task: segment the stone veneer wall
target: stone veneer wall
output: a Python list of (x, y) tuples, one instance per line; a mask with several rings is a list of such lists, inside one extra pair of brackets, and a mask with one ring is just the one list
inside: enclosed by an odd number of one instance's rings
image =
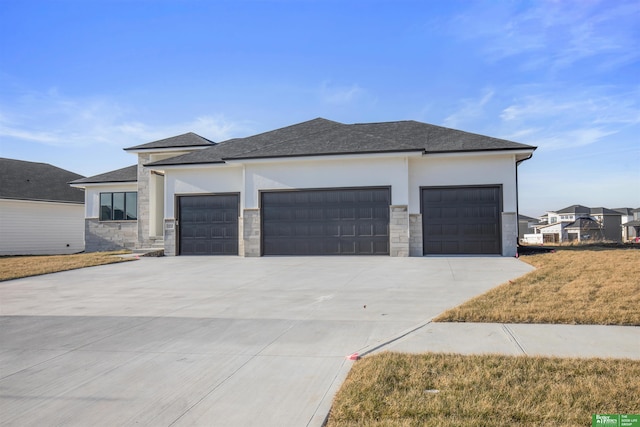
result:
[(142, 166), (148, 163), (151, 161), (151, 155), (148, 153), (138, 153), (138, 169), (137, 182), (138, 188), (137, 193), (138, 215), (137, 221), (138, 223), (138, 247), (148, 247), (152, 245), (149, 239), (150, 203), (150, 170)]
[(138, 225), (136, 221), (108, 221), (102, 222), (97, 218), (85, 218), (85, 252), (92, 252), (135, 248), (137, 244), (137, 237)]
[(395, 257), (405, 257), (409, 256), (409, 218), (407, 205), (392, 205), (390, 208), (390, 227), (389, 232), (390, 236), (390, 256)]
[(423, 248), (423, 241), (422, 218), (422, 214), (409, 214), (409, 256), (414, 257), (420, 257), (424, 255)]
[(517, 216), (515, 212), (502, 212), (502, 256), (515, 256), (517, 252), (518, 234), (517, 226), (518, 226)]
[(164, 219), (164, 256), (176, 256), (176, 232), (175, 219)]
[(240, 246), (244, 249), (239, 253), (243, 256), (248, 257), (259, 257), (261, 254), (261, 250), (260, 209), (245, 209), (243, 212), (243, 219), (241, 228), (243, 241)]

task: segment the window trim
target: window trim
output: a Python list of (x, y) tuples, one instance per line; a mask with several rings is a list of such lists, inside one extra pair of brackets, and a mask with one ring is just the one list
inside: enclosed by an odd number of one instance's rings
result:
[[(138, 206), (137, 191), (117, 191), (113, 192), (99, 192), (99, 213), (98, 217), (100, 222), (134, 222), (138, 220)], [(114, 219), (114, 194), (122, 194), (124, 199), (123, 214), (126, 217), (122, 219)], [(127, 195), (135, 193), (135, 218), (131, 219), (126, 218), (127, 214)], [(111, 219), (103, 219), (103, 206), (107, 206), (102, 203), (103, 195), (107, 195), (110, 196), (110, 207)]]

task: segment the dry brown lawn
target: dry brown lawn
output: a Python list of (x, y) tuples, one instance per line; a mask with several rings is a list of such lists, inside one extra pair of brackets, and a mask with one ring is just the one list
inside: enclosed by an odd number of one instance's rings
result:
[(357, 361), (334, 401), (327, 427), (384, 426), (558, 426), (591, 426), (591, 414), (637, 414), (640, 392), (640, 362), (627, 360), (582, 359), (500, 356), (493, 355), (471, 356), (440, 354), (409, 355), (394, 353), (384, 353)]
[(127, 253), (126, 251), (120, 251), (118, 252), (107, 252), (85, 253), (69, 255), (41, 256), (20, 256), (0, 257), (0, 281), (4, 281), (8, 280), (63, 271), (127, 261), (132, 259), (125, 259), (112, 255)]
[(536, 267), (535, 271), (492, 290), (440, 315), (434, 321), (469, 322), (538, 323), (621, 325), (640, 325), (640, 249), (618, 249), (591, 247), (558, 248), (557, 252), (520, 257), (522, 260)]

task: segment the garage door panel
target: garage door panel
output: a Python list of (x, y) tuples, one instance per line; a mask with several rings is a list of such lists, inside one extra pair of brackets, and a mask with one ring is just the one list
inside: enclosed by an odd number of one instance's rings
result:
[(478, 187), (422, 188), (423, 240), (424, 254), (499, 254), (501, 238), (500, 220), (501, 204), (501, 190), (499, 186)]
[(178, 196), (179, 234), (179, 254), (184, 255), (238, 255), (238, 209), (239, 197), (236, 193), (232, 195), (212, 195)]
[[(389, 254), (389, 217), (390, 189), (370, 188), (360, 189), (306, 190), (287, 192), (262, 192), (263, 250), (264, 255), (312, 255)], [(288, 221), (294, 228), (293, 235), (276, 224), (281, 220), (273, 213), (283, 209), (296, 212)]]

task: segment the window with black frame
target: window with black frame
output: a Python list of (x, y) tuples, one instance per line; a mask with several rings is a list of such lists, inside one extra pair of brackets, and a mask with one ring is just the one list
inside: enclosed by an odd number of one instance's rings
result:
[(137, 192), (109, 192), (107, 193), (100, 193), (100, 221), (118, 221), (137, 220)]

